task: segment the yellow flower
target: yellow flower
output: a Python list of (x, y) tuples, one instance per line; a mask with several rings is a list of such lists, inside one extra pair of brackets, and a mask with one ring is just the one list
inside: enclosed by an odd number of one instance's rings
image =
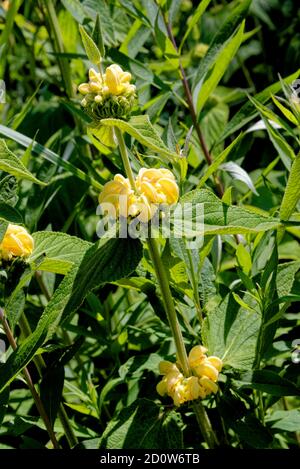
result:
[(129, 92), (135, 92), (135, 86), (130, 84), (131, 76), (130, 72), (124, 72), (120, 66), (116, 64), (114, 64), (106, 68), (105, 78), (104, 81), (110, 93), (114, 95), (118, 95), (123, 94)]
[[(136, 187), (136, 193), (131, 187), (128, 179), (119, 174), (115, 176), (113, 181), (106, 183), (99, 197), (99, 204), (109, 203), (112, 204), (110, 215), (116, 217), (120, 214), (125, 217), (137, 217), (140, 222), (146, 223), (153, 218), (158, 209), (158, 205), (163, 203), (171, 205), (178, 201), (179, 190), (174, 176), (170, 170), (164, 168), (158, 169), (152, 169), (142, 168), (139, 173), (135, 181)], [(105, 208), (109, 211), (109, 207)]]
[(130, 211), (131, 205), (135, 203), (135, 199), (134, 192), (131, 187), (129, 180), (125, 178), (120, 174), (116, 174), (113, 180), (108, 182), (104, 185), (103, 189), (99, 196), (99, 202), (103, 209), (107, 211), (110, 216), (115, 217), (119, 215), (127, 217)]
[(157, 204), (165, 204), (172, 205), (178, 201), (179, 193), (179, 189), (174, 176), (170, 170), (163, 168), (158, 169), (154, 168), (146, 169), (148, 168), (142, 168), (139, 172), (136, 182), (137, 189), (140, 193), (145, 195), (150, 203)]
[(31, 236), (24, 227), (17, 225), (9, 224), (3, 239), (0, 244), (0, 257), (5, 260), (10, 260), (14, 257), (28, 257), (32, 253), (34, 246), (34, 242)]
[(92, 121), (91, 128), (98, 128), (100, 121), (105, 118), (116, 118), (125, 119), (129, 118), (135, 99), (136, 87), (130, 83), (131, 77), (130, 73), (122, 70), (120, 66), (116, 64), (112, 64), (106, 69), (105, 73), (101, 74), (92, 68), (89, 71), (89, 82), (80, 84), (77, 89), (84, 97), (81, 102), (87, 114), (91, 117)]
[(164, 361), (160, 362), (159, 367), (160, 373), (164, 375), (163, 379), (159, 382), (156, 388), (158, 393), (162, 396), (167, 394), (172, 398), (175, 405), (179, 406), (184, 403), (199, 398), (203, 399), (213, 393), (217, 393), (218, 389), (217, 380), (222, 367), (222, 360), (215, 356), (206, 357), (207, 350), (205, 347), (198, 345), (191, 349), (188, 359), (191, 370), (194, 374), (194, 376), (184, 377), (175, 363)]
[(207, 352), (207, 349), (204, 347), (200, 345), (194, 347), (190, 350), (188, 358), (190, 367), (193, 368), (201, 364), (203, 364), (202, 363), (206, 357), (205, 353)]

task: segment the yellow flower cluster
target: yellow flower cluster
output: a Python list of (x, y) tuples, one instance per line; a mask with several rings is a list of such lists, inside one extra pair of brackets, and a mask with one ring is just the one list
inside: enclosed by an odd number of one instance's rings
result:
[(206, 356), (207, 349), (202, 346), (195, 346), (190, 352), (188, 357), (189, 365), (194, 376), (184, 377), (177, 365), (168, 361), (162, 361), (159, 365), (159, 370), (163, 377), (157, 386), (157, 391), (161, 396), (168, 395), (173, 399), (175, 405), (178, 406), (188, 401), (200, 398), (204, 398), (213, 393), (218, 391), (217, 379), (222, 368), (222, 360), (215, 356)]
[(153, 217), (157, 210), (159, 204), (164, 204), (171, 205), (177, 202), (179, 195), (179, 189), (174, 176), (170, 170), (164, 168), (158, 169), (153, 169), (141, 168), (135, 181), (136, 191), (132, 188), (128, 179), (119, 174), (115, 175), (113, 180), (105, 184), (102, 191), (99, 196), (99, 202), (107, 211), (112, 216), (137, 217), (142, 222), (147, 222)]
[(0, 259), (6, 260), (10, 260), (14, 257), (25, 257), (29, 256), (32, 252), (34, 247), (34, 242), (31, 236), (24, 227), (17, 225), (9, 224), (5, 234), (0, 244)]
[(108, 117), (126, 117), (130, 112), (134, 101), (136, 88), (134, 85), (130, 84), (131, 74), (122, 70), (119, 65), (115, 64), (108, 66), (103, 75), (92, 68), (89, 71), (89, 82), (80, 84), (78, 90), (84, 97), (81, 102), (82, 105), (94, 120), (99, 120)]

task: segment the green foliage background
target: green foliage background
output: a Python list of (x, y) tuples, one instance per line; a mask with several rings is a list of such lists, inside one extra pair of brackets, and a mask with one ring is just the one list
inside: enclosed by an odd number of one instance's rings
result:
[[(6, 102), (0, 105), (0, 235), (4, 235), (8, 222), (23, 224), (34, 235), (35, 249), (27, 262), (1, 266), (1, 302), (19, 348), (13, 353), (0, 327), (0, 337), (8, 349), (0, 357), (0, 448), (44, 448), (52, 446), (21, 373), (27, 364), (62, 448), (195, 448), (206, 447), (189, 405), (175, 409), (170, 398), (159, 398), (155, 389), (158, 379), (158, 362), (163, 359), (175, 360), (175, 351), (147, 247), (138, 240), (97, 240), (97, 197), (104, 183), (124, 169), (117, 149), (105, 148), (87, 127), (88, 119), (80, 107), (77, 86), (86, 80), (89, 63), (79, 34), (79, 24), (93, 37), (105, 57), (104, 64), (118, 63), (133, 75), (139, 97), (129, 122), (107, 119), (102, 125), (120, 127), (125, 133), (134, 172), (142, 166), (172, 166), (180, 185), (181, 201), (204, 203), (205, 233), (203, 249), (188, 256), (184, 240), (161, 240), (162, 261), (168, 269), (169, 279), (187, 349), (202, 342), (225, 362), (218, 395), (203, 402), (222, 446), (242, 448), (293, 448), (299, 445), (300, 416), (299, 405), (299, 352), (300, 334), (299, 311), (300, 228), (299, 103), (291, 103), (291, 83), (299, 77), (299, 10), (292, 0), (212, 1), (160, 0), (160, 11), (154, 0), (54, 0), (0, 2), (0, 76), (6, 84)], [(181, 64), (185, 72), (195, 112), (192, 116), (182, 80)], [(71, 437), (62, 425), (62, 412), (68, 413)], [(172, 43), (163, 20), (164, 12), (177, 44)], [(206, 318), (201, 328), (197, 317), (199, 304)], [(94, 31), (97, 21), (101, 24), (102, 37)]]

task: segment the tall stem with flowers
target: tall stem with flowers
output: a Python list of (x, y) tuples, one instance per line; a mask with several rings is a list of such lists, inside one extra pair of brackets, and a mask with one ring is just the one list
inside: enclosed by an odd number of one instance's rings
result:
[[(193, 348), (187, 353), (181, 329), (178, 320), (174, 301), (171, 291), (167, 272), (161, 258), (159, 241), (153, 236), (150, 228), (147, 240), (147, 246), (154, 269), (162, 298), (165, 311), (175, 344), (177, 355), (176, 363), (165, 361), (160, 362), (159, 369), (162, 379), (157, 386), (157, 392), (162, 396), (166, 395), (170, 396), (177, 407), (187, 402), (192, 401), (197, 420), (204, 438), (209, 448), (215, 447), (218, 443), (209, 419), (200, 399), (204, 399), (209, 395), (218, 391), (217, 380), (222, 367), (222, 361), (217, 357), (206, 355), (207, 349), (200, 345)], [(118, 145), (124, 169), (126, 175), (116, 174), (113, 179), (105, 184), (99, 196), (100, 206), (111, 207), (109, 215), (127, 217), (128, 221), (134, 218), (146, 225), (158, 213), (162, 205), (172, 206), (179, 201), (179, 189), (173, 172), (167, 168), (141, 168), (136, 176), (133, 172), (122, 132), (118, 127), (113, 127), (111, 135), (112, 144)], [(92, 120), (91, 127), (101, 131), (101, 119), (108, 118), (127, 120), (130, 116), (136, 95), (135, 86), (131, 84), (131, 74), (122, 70), (120, 66), (115, 63), (106, 68), (105, 73), (98, 72), (93, 68), (89, 70), (89, 82), (79, 85), (78, 90), (83, 96), (81, 103), (83, 107)], [(102, 135), (99, 131), (97, 136)]]

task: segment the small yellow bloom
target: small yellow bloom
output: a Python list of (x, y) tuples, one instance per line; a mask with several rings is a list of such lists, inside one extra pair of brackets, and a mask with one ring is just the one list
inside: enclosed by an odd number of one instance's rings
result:
[(202, 363), (206, 357), (205, 353), (207, 352), (207, 349), (204, 347), (200, 345), (194, 347), (190, 350), (188, 358), (190, 367), (193, 368), (201, 364), (203, 364)]
[(217, 381), (218, 377), (219, 374), (217, 369), (206, 360), (204, 363), (194, 368), (195, 373), (200, 377), (205, 376), (212, 380), (213, 382)]
[(131, 187), (128, 179), (123, 177), (121, 174), (116, 174), (113, 180), (108, 182), (104, 185), (103, 189), (99, 196), (99, 202), (103, 209), (104, 209), (108, 212), (110, 216), (115, 217), (119, 215), (127, 217), (130, 210), (130, 206), (135, 202), (134, 192)]
[(171, 205), (177, 202), (179, 197), (179, 189), (174, 176), (170, 170), (163, 168), (158, 169), (154, 168), (142, 168), (139, 172), (136, 182), (136, 185), (139, 192), (145, 195), (150, 203), (159, 204), (166, 204)]
[(0, 258), (6, 260), (10, 260), (14, 257), (28, 257), (32, 253), (34, 246), (34, 242), (31, 236), (24, 227), (17, 225), (9, 224), (6, 232), (0, 244)]
[(199, 379), (200, 386), (204, 388), (206, 396), (207, 394), (208, 396), (211, 392), (212, 393), (216, 394), (218, 390), (218, 385), (213, 381), (208, 378), (209, 377), (204, 376)]

